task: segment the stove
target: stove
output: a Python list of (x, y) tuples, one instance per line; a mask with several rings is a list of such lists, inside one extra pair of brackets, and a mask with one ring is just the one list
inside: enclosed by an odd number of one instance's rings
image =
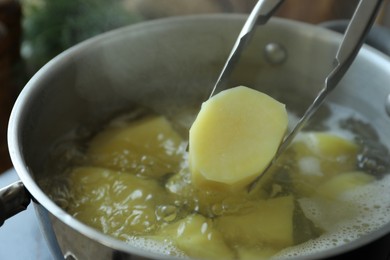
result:
[[(0, 259), (4, 259), (23, 260), (27, 259), (38, 260), (51, 260), (53, 257), (40, 230), (39, 223), (32, 204), (30, 204), (26, 210), (8, 219), (0, 228)], [(377, 260), (390, 260), (390, 234), (389, 234), (370, 244), (348, 253), (329, 259), (330, 260), (366, 259)], [(0, 188), (4, 187), (18, 180), (19, 179), (14, 169), (11, 169), (0, 175)]]

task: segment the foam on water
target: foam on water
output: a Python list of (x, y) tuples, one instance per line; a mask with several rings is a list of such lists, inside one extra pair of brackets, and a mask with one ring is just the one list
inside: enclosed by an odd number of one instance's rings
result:
[(188, 257), (176, 247), (170, 241), (166, 239), (159, 241), (155, 239), (145, 237), (141, 237), (129, 236), (127, 237), (126, 238), (126, 242), (138, 248), (151, 252), (176, 258), (188, 259)]
[(390, 176), (386, 175), (383, 179), (371, 183), (354, 190), (344, 192), (340, 197), (340, 202), (319, 200), (315, 198), (305, 198), (298, 201), (307, 217), (326, 231), (323, 235), (317, 238), (296, 246), (288, 248), (279, 253), (275, 258), (285, 258), (311, 254), (345, 244), (362, 236), (378, 229), (390, 222), (390, 197), (384, 196), (390, 188)]

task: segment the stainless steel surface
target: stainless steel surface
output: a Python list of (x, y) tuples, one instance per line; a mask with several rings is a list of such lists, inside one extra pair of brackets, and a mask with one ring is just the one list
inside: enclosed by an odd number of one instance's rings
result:
[(385, 104), (385, 109), (388, 115), (390, 116), (390, 94), (389, 94), (386, 99)]
[(285, 49), (281, 44), (277, 43), (270, 43), (266, 45), (264, 49), (264, 57), (267, 62), (273, 65), (279, 65), (286, 61), (286, 60), (288, 57), (288, 56)]
[[(72, 255), (80, 259), (133, 259), (137, 258), (172, 259), (120, 241), (105, 235), (79, 222), (54, 203), (40, 187), (38, 182), (54, 172), (45, 172), (45, 166), (53, 159), (51, 151), (63, 137), (75, 132), (82, 132), (86, 129), (94, 129), (118, 111), (130, 109), (136, 105), (145, 106), (168, 117), (176, 115), (186, 109), (200, 106), (224, 63), (246, 17), (237, 15), (207, 15), (163, 20), (122, 28), (82, 43), (57, 57), (40, 70), (24, 88), (15, 105), (10, 119), (8, 137), (11, 157), (18, 175), (34, 198), (36, 209), (54, 256)], [(287, 104), (288, 109), (299, 113), (308, 106), (321, 88), (325, 73), (332, 68), (332, 58), (342, 38), (337, 34), (308, 24), (273, 18), (264, 26), (258, 27), (230, 79), (229, 84), (244, 84), (265, 92)], [(349, 107), (369, 119), (371, 124), (378, 130), (383, 144), (389, 149), (390, 118), (384, 110), (382, 100), (389, 95), (390, 58), (364, 45), (352, 66), (328, 100)], [(315, 259), (334, 256), (367, 244), (390, 232), (390, 222), (376, 231), (344, 245), (309, 255), (310, 259)], [(271, 65), (262, 58), (264, 46), (273, 42), (283, 43), (288, 58), (281, 64)], [(321, 66), (312, 66), (314, 60), (321, 60)]]
[(227, 60), (211, 92), (209, 97), (213, 96), (215, 92), (224, 84), (237, 63), (241, 55), (241, 53), (247, 45), (250, 40), (253, 33), (256, 25), (261, 25), (265, 24), (274, 13), (281, 4), (282, 4), (283, 0), (259, 0), (254, 7), (242, 28), (235, 42)]

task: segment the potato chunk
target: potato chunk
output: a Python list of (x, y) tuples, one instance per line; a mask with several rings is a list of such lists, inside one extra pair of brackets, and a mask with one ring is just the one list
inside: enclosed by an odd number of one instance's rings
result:
[(333, 177), (325, 182), (319, 186), (317, 190), (317, 194), (322, 197), (333, 199), (337, 198), (343, 193), (350, 190), (353, 190), (361, 186), (363, 186), (375, 180), (375, 178), (371, 175), (369, 175), (363, 172), (357, 171), (351, 172), (341, 173)]
[(222, 233), (227, 241), (230, 245), (247, 246), (253, 247), (266, 245), (281, 248), (293, 245), (293, 216), (294, 204), (292, 196), (287, 196), (266, 200), (260, 200), (256, 202), (256, 206), (250, 211), (239, 214), (222, 216), (215, 220), (216, 226)]
[(185, 150), (185, 146), (182, 139), (179, 135), (172, 127), (165, 117), (159, 116), (157, 117), (148, 117), (126, 124), (110, 126), (91, 140), (87, 155), (90, 159), (90, 163), (95, 166), (103, 167), (121, 171), (127, 171), (136, 174), (151, 177), (160, 177), (168, 173), (177, 172)]
[(71, 196), (69, 205), (67, 211), (81, 221), (103, 232), (114, 236), (124, 240), (123, 234), (129, 235), (143, 235), (151, 232), (155, 230), (158, 220), (155, 213), (157, 205), (169, 205), (170, 201), (169, 196), (157, 181), (152, 180), (140, 179), (132, 174), (95, 167), (77, 167), (70, 172), (68, 176), (69, 186)]
[(234, 259), (233, 251), (226, 245), (220, 232), (213, 227), (213, 222), (209, 219), (197, 214), (190, 215), (175, 223), (167, 225), (160, 230), (155, 238), (158, 240), (160, 236), (168, 238), (181, 250), (186, 253), (187, 256), (198, 259), (221, 259), (225, 260)]
[(341, 173), (353, 171), (356, 169), (356, 159), (358, 151), (358, 146), (352, 141), (328, 132), (307, 132), (299, 135), (289, 149), (293, 152), (297, 161), (297, 168), (291, 176), (297, 194), (304, 196), (310, 196), (317, 190), (318, 186), (327, 180)]
[(249, 248), (241, 247), (239, 248), (238, 249), (238, 259), (243, 260), (266, 260), (273, 259), (271, 258), (281, 250), (275, 249), (271, 247), (265, 247)]
[(213, 217), (234, 212), (237, 212), (252, 205), (252, 197), (261, 198), (266, 196), (260, 192), (252, 193), (250, 194), (245, 190), (233, 192), (227, 191), (210, 190), (200, 189), (191, 184), (191, 175), (187, 169), (182, 169), (184, 170), (170, 177), (165, 184), (166, 189), (175, 197), (175, 204), (186, 208), (190, 211), (197, 212), (208, 217)]
[(284, 105), (263, 93), (243, 86), (239, 86), (221, 92), (204, 102), (200, 111), (190, 130), (189, 141), (189, 160), (194, 184), (200, 187), (235, 190), (241, 189), (255, 179), (269, 164), (278, 149), (287, 128), (287, 113)]

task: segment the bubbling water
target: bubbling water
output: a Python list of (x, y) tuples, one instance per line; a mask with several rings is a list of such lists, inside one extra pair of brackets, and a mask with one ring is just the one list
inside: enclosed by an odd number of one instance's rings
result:
[(358, 156), (358, 168), (377, 177), (376, 180), (361, 187), (343, 192), (338, 198), (341, 203), (325, 201), (317, 198), (302, 198), (297, 200), (306, 217), (321, 227), (325, 232), (320, 236), (297, 245), (284, 249), (272, 258), (281, 259), (302, 256), (306, 256), (347, 244), (352, 241), (374, 232), (390, 222), (390, 200), (389, 196), (385, 196), (390, 189), (390, 167), (388, 161), (389, 155), (388, 151), (380, 141), (376, 131), (366, 120), (364, 117), (349, 109), (332, 103), (328, 108), (331, 112), (331, 116), (323, 120), (323, 128), (330, 132), (335, 133), (347, 139), (354, 140), (361, 145), (361, 150)]
[[(341, 193), (336, 200), (327, 200), (323, 198), (314, 196), (294, 196), (302, 217), (309, 220), (320, 232), (313, 232), (311, 237), (300, 241), (276, 254), (274, 258), (278, 259), (309, 255), (346, 244), (378, 229), (390, 222), (390, 196), (384, 196), (390, 188), (390, 165), (385, 158), (390, 158), (386, 147), (382, 145), (376, 129), (371, 126), (366, 118), (347, 108), (334, 104), (329, 104), (324, 108), (328, 113), (321, 113), (306, 127), (304, 131), (323, 131), (332, 133), (359, 144), (361, 148), (357, 160), (357, 170), (365, 172), (376, 179), (367, 184)], [(188, 170), (176, 173), (176, 178), (167, 177), (156, 180), (163, 187), (173, 194), (179, 194), (181, 189), (190, 188), (187, 195), (174, 201), (162, 202), (153, 209), (157, 223), (170, 224), (182, 219), (183, 215), (196, 212), (209, 219), (213, 219), (226, 214), (233, 214), (252, 207), (251, 201), (244, 201), (239, 195), (221, 200), (213, 194), (202, 191), (198, 195), (191, 187), (191, 180), (188, 169), (188, 160), (185, 150), (186, 145), (182, 145), (183, 160), (180, 164), (180, 168)], [(134, 246), (163, 255), (182, 258), (187, 258), (186, 254), (179, 249), (171, 240), (162, 238), (158, 241), (148, 235), (142, 236), (123, 233), (116, 237)], [(60, 175), (53, 179), (39, 181), (43, 188), (47, 190), (54, 200), (65, 209), (69, 206), (71, 194), (65, 184), (67, 178), (65, 174)], [(85, 143), (74, 145), (70, 142), (59, 150), (62, 155), (54, 161), (61, 161), (67, 164), (60, 167), (56, 166), (56, 170), (61, 171), (70, 165), (85, 163)], [(174, 128), (184, 136), (190, 127), (197, 110), (183, 112), (169, 119)], [(288, 175), (293, 173), (294, 167), (286, 167), (284, 183), (273, 183), (270, 197), (285, 192), (291, 192), (293, 184)], [(311, 168), (319, 167), (316, 161), (300, 158), (295, 164), (309, 172)], [(129, 121), (129, 115), (115, 120), (111, 124), (120, 127)], [(214, 202), (209, 205), (200, 205), (198, 199), (209, 195), (208, 199)], [(289, 114), (290, 128), (297, 122), (297, 117), (293, 114)], [(130, 121), (136, 116), (130, 115)], [(184, 212), (183, 208), (187, 208), (188, 212)], [(298, 134), (296, 141), (300, 138)]]
[(144, 249), (148, 251), (154, 252), (154, 253), (168, 256), (176, 258), (183, 258), (183, 259), (187, 258), (184, 252), (180, 251), (172, 242), (168, 240), (158, 241), (155, 240), (142, 237), (128, 236), (125, 241), (130, 244), (136, 247)]
[[(384, 225), (390, 222), (390, 202), (388, 196), (384, 196), (390, 188), (390, 176), (387, 175), (380, 180), (375, 181), (357, 189), (344, 192), (340, 198), (344, 203), (338, 205), (337, 203), (328, 204), (323, 201), (310, 198), (304, 198), (299, 200), (299, 204), (305, 213), (305, 215), (316, 223), (319, 223), (326, 232), (319, 237), (286, 249), (279, 253), (275, 258), (286, 258), (312, 254), (346, 244), (367, 234), (375, 231), (379, 229)], [(344, 207), (349, 204), (355, 214), (341, 216), (346, 212)]]

